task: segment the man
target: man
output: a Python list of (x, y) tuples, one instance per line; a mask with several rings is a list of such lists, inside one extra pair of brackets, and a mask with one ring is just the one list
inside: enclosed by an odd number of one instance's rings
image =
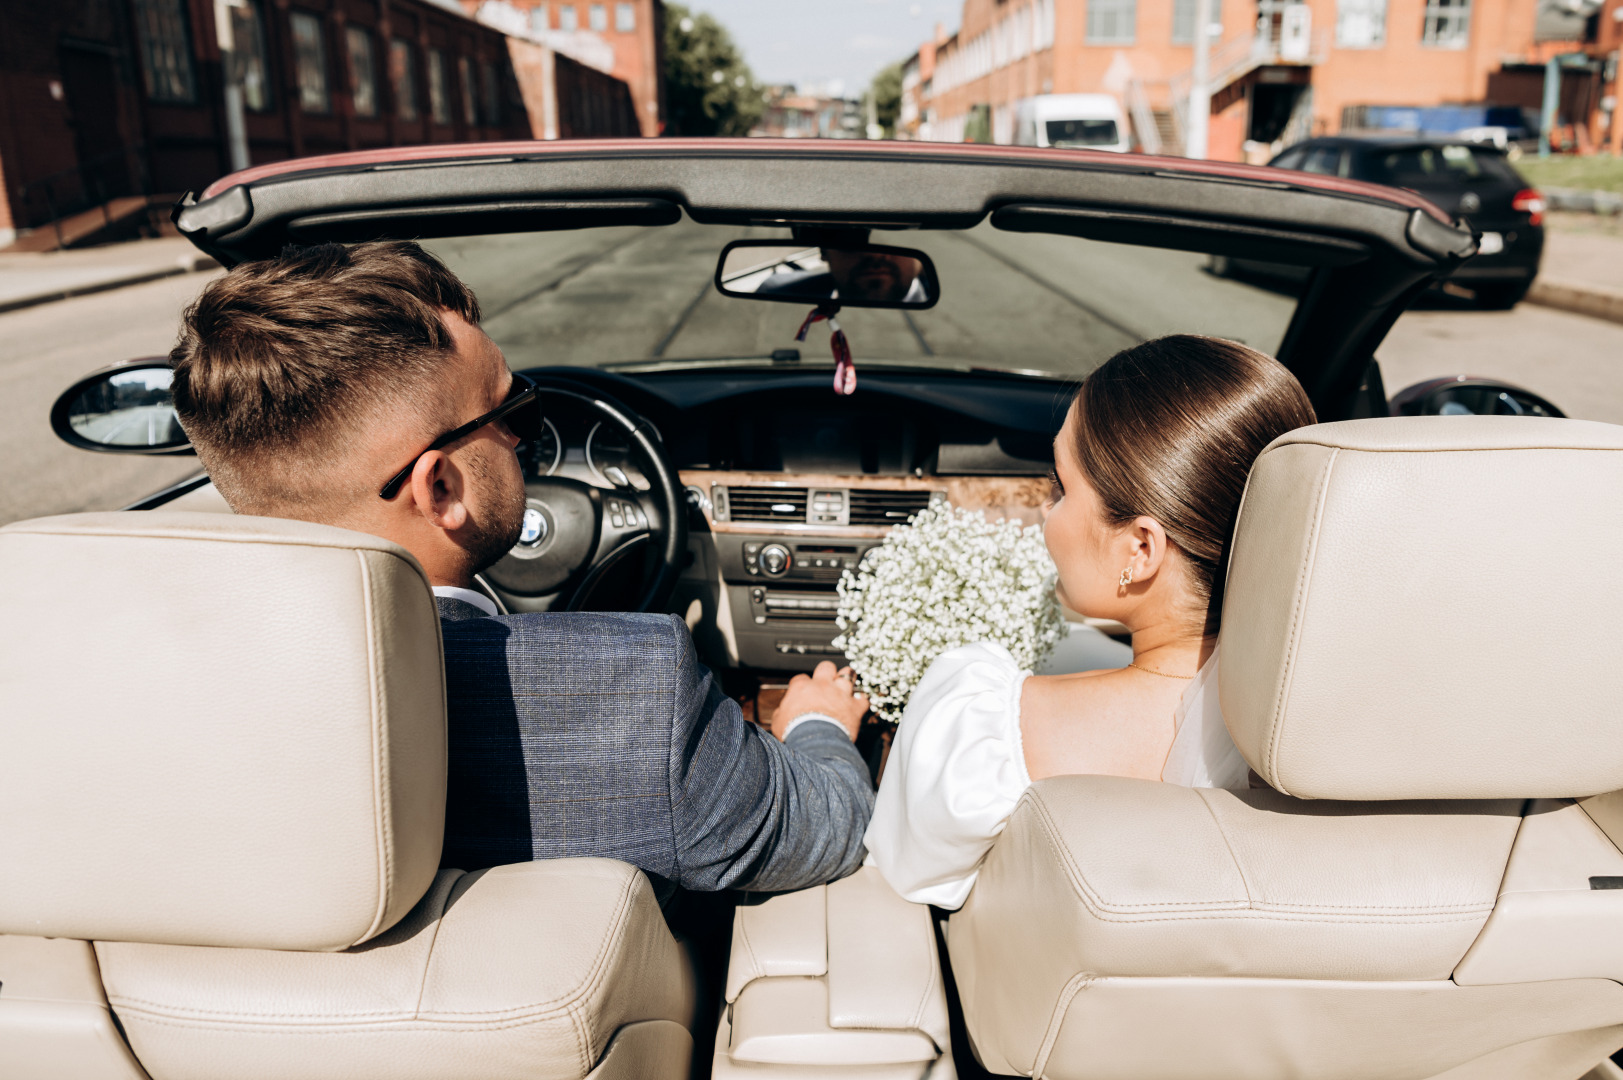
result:
[(850, 302), (924, 304), (929, 294), (920, 278), (923, 266), (918, 259), (891, 253), (852, 248), (820, 248), (827, 271), (793, 271), (774, 274), (758, 287), (756, 295), (784, 295), (809, 300), (829, 299)]
[[(237, 513), (300, 519), (361, 531), (397, 542), (418, 558), (436, 592), (445, 644), (450, 754), (445, 865), (468, 869), (535, 858), (594, 855), (623, 859), (646, 870), (663, 900), (677, 888), (787, 890), (834, 880), (859, 866), (873, 794), (866, 767), (852, 743), (866, 703), (828, 663), (812, 678), (797, 676), (774, 720), (773, 737), (748, 722), (696, 658), (686, 627), (675, 616), (591, 613), (498, 615), (493, 604), (473, 587), (473, 575), (502, 557), (518, 538), (526, 501), (515, 436), (501, 414), (514, 383), (500, 349), (479, 328), (479, 303), (462, 282), (413, 242), (289, 248), (278, 257), (240, 266), (209, 285), (187, 313), (172, 357), (176, 410), (216, 488)], [(472, 430), (441, 448), (441, 437), (465, 426)]]

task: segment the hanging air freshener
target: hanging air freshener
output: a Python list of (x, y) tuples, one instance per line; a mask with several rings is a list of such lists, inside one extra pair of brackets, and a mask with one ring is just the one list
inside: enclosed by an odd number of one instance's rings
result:
[(811, 325), (820, 321), (827, 321), (831, 331), (831, 349), (835, 362), (833, 388), (837, 395), (849, 395), (856, 389), (856, 372), (850, 347), (846, 336), (835, 317), (841, 308), (836, 302), (817, 306), (804, 320), (795, 337), (796, 342), (804, 342)]

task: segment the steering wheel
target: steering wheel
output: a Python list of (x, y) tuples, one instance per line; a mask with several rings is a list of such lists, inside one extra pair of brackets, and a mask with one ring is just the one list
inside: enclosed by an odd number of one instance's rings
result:
[(579, 610), (611, 568), (641, 556), (646, 586), (632, 611), (660, 611), (669, 599), (687, 549), (687, 506), (684, 488), (657, 429), (639, 414), (587, 383), (545, 374), (527, 373), (538, 384), (544, 416), (552, 404), (589, 410), (622, 434), (644, 466), (651, 490), (638, 492), (618, 469), (605, 469), (614, 488), (607, 490), (568, 477), (545, 476), (526, 478), (527, 504), (524, 529), (518, 545), (483, 574), (491, 584), (517, 601), (516, 608), (540, 610)]

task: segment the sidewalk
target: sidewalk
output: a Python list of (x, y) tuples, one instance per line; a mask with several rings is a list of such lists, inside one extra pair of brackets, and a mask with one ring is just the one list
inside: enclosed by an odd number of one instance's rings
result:
[(0, 313), (75, 296), (123, 287), (174, 275), (212, 269), (219, 264), (196, 249), (184, 237), (166, 237), (83, 249), (42, 253), (0, 253)]
[(1551, 228), (1546, 230), (1546, 244), (1539, 275), (1527, 297), (1528, 302), (1623, 324), (1623, 234), (1599, 229)]

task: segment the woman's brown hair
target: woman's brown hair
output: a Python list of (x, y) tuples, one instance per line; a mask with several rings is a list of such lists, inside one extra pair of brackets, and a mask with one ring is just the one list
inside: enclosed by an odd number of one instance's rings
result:
[(1154, 518), (1187, 559), (1198, 599), (1206, 605), (1205, 635), (1217, 634), (1220, 620), (1221, 590), (1228, 548), (1250, 467), (1268, 443), (1285, 432), (1317, 422), (1311, 405), (1298, 380), (1274, 358), (1235, 342), (1194, 335), (1171, 335), (1120, 351), (1087, 378), (1077, 393), (1076, 449), (1081, 468), (1098, 494), (1109, 522), (1121, 527), (1140, 515)]

